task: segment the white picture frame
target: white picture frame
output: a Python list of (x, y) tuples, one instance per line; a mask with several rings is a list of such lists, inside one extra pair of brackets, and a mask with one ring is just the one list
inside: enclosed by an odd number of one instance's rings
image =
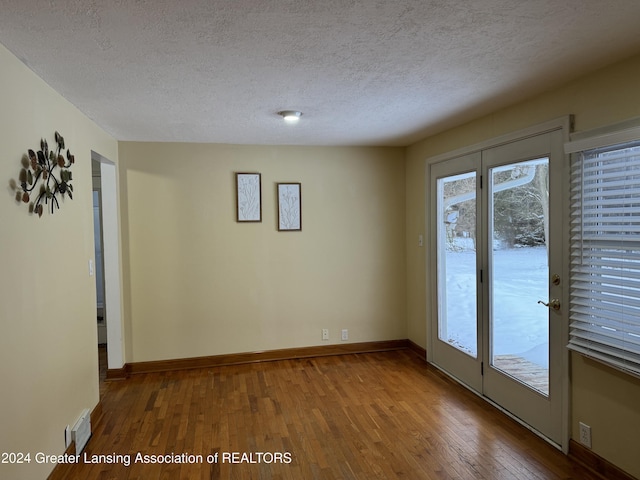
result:
[(302, 231), (301, 212), (301, 183), (277, 183), (278, 207), (278, 231)]
[(254, 173), (238, 172), (236, 175), (236, 218), (237, 222), (262, 222), (262, 217), (261, 177), (261, 173)]

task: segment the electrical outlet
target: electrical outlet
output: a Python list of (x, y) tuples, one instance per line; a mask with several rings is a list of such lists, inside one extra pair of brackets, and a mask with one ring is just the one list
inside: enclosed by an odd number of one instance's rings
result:
[(341, 339), (344, 341), (348, 340), (348, 329), (343, 329), (341, 333)]
[(579, 439), (581, 444), (588, 448), (592, 448), (591, 431), (591, 427), (579, 421), (579, 429), (580, 439)]
[(322, 340), (329, 340), (329, 330), (327, 329), (322, 329)]

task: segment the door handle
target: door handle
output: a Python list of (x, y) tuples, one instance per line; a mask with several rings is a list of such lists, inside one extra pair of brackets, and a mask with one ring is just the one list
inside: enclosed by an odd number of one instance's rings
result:
[(561, 305), (560, 304), (560, 300), (555, 298), (554, 298), (549, 301), (549, 303), (546, 303), (541, 300), (540, 299), (537, 303), (545, 306), (551, 308), (556, 311), (560, 310)]

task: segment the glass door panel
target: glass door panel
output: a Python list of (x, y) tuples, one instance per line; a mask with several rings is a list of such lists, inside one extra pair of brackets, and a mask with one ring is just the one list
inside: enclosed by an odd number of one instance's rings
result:
[(476, 172), (471, 172), (437, 179), (437, 230), (438, 266), (438, 339), (474, 358), (478, 356), (477, 307), (476, 297), (477, 287), (476, 225)]
[(533, 160), (505, 165), (489, 169), (490, 186), (489, 233), (490, 248), (489, 252), (490, 358), (491, 366), (545, 396), (549, 395), (549, 312), (545, 306), (538, 304), (538, 300), (549, 298), (549, 274), (548, 251), (549, 223), (548, 157)]

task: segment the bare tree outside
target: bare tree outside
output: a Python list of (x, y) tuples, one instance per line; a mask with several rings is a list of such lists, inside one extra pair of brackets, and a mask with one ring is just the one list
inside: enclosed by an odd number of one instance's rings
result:
[[(496, 169), (493, 175), (493, 199), (495, 215), (493, 220), (494, 240), (503, 248), (529, 247), (546, 245), (549, 234), (549, 207), (548, 166), (546, 162), (534, 163), (528, 162), (524, 165), (516, 164), (504, 169)], [(447, 235), (447, 249), (458, 250), (462, 248), (475, 248), (476, 204), (475, 200), (476, 184), (476, 176), (447, 181), (443, 186), (444, 218)], [(472, 242), (459, 242), (460, 238), (469, 238)]]
[(512, 165), (505, 169), (496, 169), (493, 175), (493, 194), (494, 216), (493, 220), (494, 242), (494, 247), (507, 248), (546, 246), (548, 237), (549, 221), (548, 165), (544, 163), (530, 164), (532, 163)]
[[(447, 250), (456, 250), (472, 248), (475, 252), (476, 244), (476, 175), (459, 178), (443, 183), (444, 214), (444, 218), (447, 236)], [(462, 242), (456, 241), (457, 238), (466, 238), (471, 239), (463, 245)]]

